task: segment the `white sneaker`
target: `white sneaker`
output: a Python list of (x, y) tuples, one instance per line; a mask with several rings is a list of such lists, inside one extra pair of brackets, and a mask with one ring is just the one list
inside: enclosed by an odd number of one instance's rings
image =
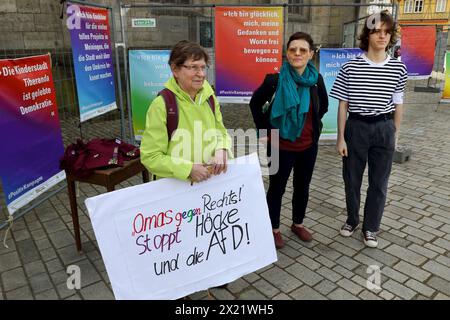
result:
[(364, 243), (367, 247), (374, 248), (376, 248), (378, 245), (378, 241), (376, 237), (376, 233), (374, 232), (368, 231), (364, 231), (363, 233)]
[(340, 230), (340, 234), (345, 237), (350, 237), (358, 227), (358, 225), (354, 226), (348, 225), (350, 224), (345, 223), (341, 229)]

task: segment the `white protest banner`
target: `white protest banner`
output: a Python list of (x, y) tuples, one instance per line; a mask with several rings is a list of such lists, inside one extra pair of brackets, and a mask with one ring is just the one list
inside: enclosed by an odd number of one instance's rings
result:
[(85, 201), (99, 246), (116, 299), (176, 299), (198, 291), (228, 283), (277, 261), (259, 162), (256, 153), (248, 156), (238, 158), (230, 161), (227, 173), (212, 177), (207, 181), (191, 186), (189, 182), (172, 179), (164, 179), (115, 191), (90, 198)]

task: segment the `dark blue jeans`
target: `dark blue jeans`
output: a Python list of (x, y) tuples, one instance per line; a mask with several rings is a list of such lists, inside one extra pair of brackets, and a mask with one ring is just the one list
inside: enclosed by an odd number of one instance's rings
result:
[(317, 143), (303, 152), (279, 151), (279, 168), (278, 172), (270, 176), (269, 181), (269, 188), (267, 194), (267, 200), (272, 227), (274, 229), (279, 228), (282, 199), (285, 192), (287, 182), (292, 170), (294, 171), (293, 180), (292, 215), (293, 223), (298, 224), (303, 223), (309, 198), (309, 189), (318, 150)]
[(388, 181), (390, 175), (395, 147), (395, 125), (393, 119), (387, 119), (370, 123), (356, 119), (347, 120), (344, 134), (347, 145), (348, 153), (348, 157), (343, 157), (343, 176), (345, 185), (347, 212), (348, 216), (346, 222), (354, 227), (359, 223), (360, 193), (364, 170), (368, 162), (368, 174), (369, 184), (365, 203), (364, 212), (363, 231), (367, 231), (378, 232), (386, 200)]

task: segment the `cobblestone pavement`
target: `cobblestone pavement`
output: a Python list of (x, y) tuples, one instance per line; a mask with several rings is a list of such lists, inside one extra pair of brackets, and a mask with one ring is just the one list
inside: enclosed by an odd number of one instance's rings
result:
[[(345, 219), (345, 204), (340, 159), (331, 145), (321, 145), (311, 187), (309, 207), (305, 223), (313, 232), (314, 240), (307, 244), (301, 242), (289, 231), (292, 187), (288, 185), (283, 204), (281, 229), (287, 241), (286, 247), (278, 251), (278, 262), (236, 280), (225, 289), (212, 289), (209, 296), (206, 291), (191, 294), (190, 299), (431, 299), (450, 299), (450, 137), (449, 133), (450, 105), (439, 105), (438, 111), (426, 94), (409, 93), (399, 144), (412, 149), (411, 160), (403, 164), (394, 164), (389, 186), (388, 198), (379, 236), (379, 249), (364, 248), (359, 232), (350, 238), (342, 238), (337, 231)], [(114, 299), (107, 275), (84, 204), (84, 198), (106, 192), (104, 188), (81, 183), (78, 201), (84, 253), (78, 254), (75, 248), (68, 196), (65, 191), (54, 196), (15, 222), (7, 242), (9, 249), (0, 245), (0, 299)], [(78, 265), (82, 272), (81, 290), (69, 290), (66, 285), (67, 276), (66, 267), (72, 264)], [(369, 275), (366, 271), (369, 265), (379, 265), (381, 272), (381, 290), (368, 290), (366, 283)], [(228, 127), (237, 127), (240, 123), (231, 119), (242, 119), (241, 109), (234, 107), (224, 113)], [(137, 176), (120, 185), (125, 187), (139, 183), (141, 179)], [(6, 232), (4, 228), (0, 232), (1, 240)], [(367, 185), (366, 181), (363, 186), (363, 199)]]

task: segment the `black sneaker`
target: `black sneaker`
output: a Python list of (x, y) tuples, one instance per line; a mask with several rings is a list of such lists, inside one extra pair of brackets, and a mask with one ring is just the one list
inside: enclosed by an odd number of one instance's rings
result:
[(348, 225), (350, 224), (345, 223), (341, 229), (340, 230), (340, 234), (345, 237), (350, 237), (358, 227), (358, 225), (354, 226)]
[(372, 248), (376, 248), (378, 245), (378, 241), (375, 232), (367, 231), (363, 231), (364, 244), (368, 247)]

